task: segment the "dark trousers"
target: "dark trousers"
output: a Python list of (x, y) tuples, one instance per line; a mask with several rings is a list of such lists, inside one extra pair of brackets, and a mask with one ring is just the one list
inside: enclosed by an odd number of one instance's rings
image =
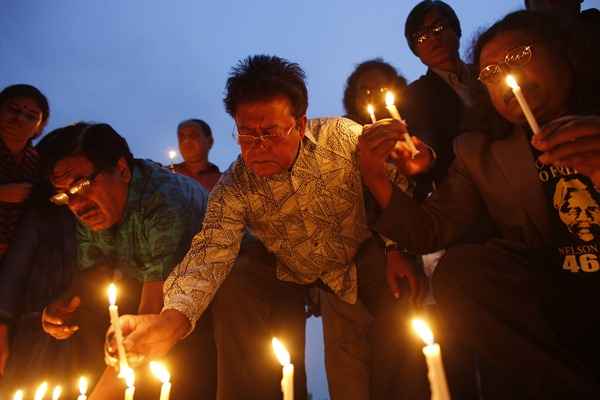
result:
[[(270, 339), (274, 336), (282, 338), (290, 351), (295, 368), (295, 400), (307, 399), (304, 365), (305, 297), (309, 287), (280, 281), (276, 279), (275, 260), (259, 243), (254, 246), (243, 246), (236, 265), (219, 290), (212, 304), (213, 317), (218, 363), (218, 400), (247, 399), (281, 399), (281, 368), (274, 357)], [(396, 301), (386, 287), (383, 250), (373, 241), (367, 241), (357, 258), (359, 273), (359, 302), (353, 305), (345, 303), (321, 284), (317, 285), (320, 291), (325, 343), (326, 368), (332, 400), (416, 398), (425, 398), (427, 392), (424, 362), (418, 343), (412, 339), (408, 324), (409, 318), (405, 301)]]
[[(569, 275), (552, 274), (552, 265), (501, 247), (492, 245), (463, 245), (448, 249), (433, 275), (433, 290), (437, 302), (438, 320), (435, 328), (442, 346), (450, 388), (454, 398), (515, 399), (586, 398), (599, 395), (597, 383), (598, 365), (585, 364), (577, 349), (582, 346), (569, 333), (584, 327), (590, 329), (578, 339), (594, 354), (598, 354), (597, 336), (600, 331), (600, 319), (597, 312), (580, 312), (586, 308), (592, 309), (589, 304), (573, 302), (572, 298), (586, 295), (575, 286), (568, 290)], [(589, 346), (585, 345), (585, 337), (589, 338)]]

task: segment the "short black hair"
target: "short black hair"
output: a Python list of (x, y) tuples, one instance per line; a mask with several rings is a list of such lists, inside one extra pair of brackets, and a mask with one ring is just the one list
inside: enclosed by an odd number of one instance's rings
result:
[(207, 138), (211, 138), (213, 137), (211, 128), (210, 127), (207, 122), (203, 121), (205, 120), (192, 118), (183, 121), (179, 123), (177, 127), (177, 132), (182, 127), (186, 125), (193, 124), (199, 125), (204, 134)]
[(369, 71), (378, 70), (387, 76), (391, 77), (399, 88), (403, 88), (406, 87), (406, 79), (398, 73), (396, 69), (390, 64), (386, 62), (381, 58), (375, 58), (363, 62), (357, 65), (353, 72), (347, 77), (343, 98), (343, 104), (346, 112), (349, 116), (356, 115), (357, 111), (355, 109), (354, 100), (357, 94), (357, 83), (361, 75)]
[(45, 95), (38, 89), (32, 85), (24, 84), (17, 84), (8, 86), (0, 92), (0, 105), (11, 99), (22, 97), (29, 98), (35, 101), (42, 112), (42, 120), (44, 123), (49, 119), (50, 110), (48, 101)]
[(441, 15), (447, 19), (451, 27), (460, 39), (462, 32), (460, 22), (453, 8), (443, 1), (437, 0), (423, 0), (412, 9), (407, 18), (405, 24), (405, 37), (411, 50), (416, 54), (413, 37), (423, 26), (426, 15), (431, 11), (435, 9), (439, 11)]
[(569, 36), (563, 27), (558, 17), (544, 13), (523, 10), (510, 13), (495, 23), (476, 38), (471, 50), (471, 54), (472, 62), (478, 71), (482, 48), (499, 35), (506, 32), (517, 31), (525, 32), (535, 37), (536, 41), (552, 45), (553, 49), (557, 51), (565, 51), (566, 54), (567, 41)]
[(305, 74), (299, 65), (276, 56), (262, 55), (253, 55), (239, 62), (232, 70), (226, 84), (226, 94), (224, 102), (227, 113), (234, 117), (239, 104), (256, 101), (268, 100), (277, 96), (285, 96), (290, 102), (294, 117), (299, 118), (306, 114), (308, 103), (308, 94), (305, 82)]
[(92, 123), (80, 122), (72, 125), (56, 129), (49, 133), (40, 141), (36, 147), (40, 155), (42, 173), (47, 177), (51, 176), (54, 167), (60, 160), (72, 156), (81, 155), (88, 159), (97, 171), (109, 171), (114, 169), (121, 158), (125, 158), (131, 170), (133, 166), (133, 156), (125, 139), (114, 130), (108, 123)]

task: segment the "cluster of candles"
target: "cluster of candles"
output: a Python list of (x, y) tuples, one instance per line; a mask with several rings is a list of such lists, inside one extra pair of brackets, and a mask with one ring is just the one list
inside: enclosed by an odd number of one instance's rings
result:
[[(133, 400), (135, 392), (135, 374), (133, 369), (128, 365), (126, 353), (123, 341), (123, 335), (119, 320), (118, 307), (116, 304), (117, 294), (117, 289), (114, 284), (110, 284), (108, 288), (109, 310), (110, 320), (115, 336), (119, 360), (119, 377), (125, 381), (126, 387), (124, 394), (124, 400)], [(169, 400), (171, 388), (170, 378), (170, 374), (166, 367), (161, 363), (152, 360), (149, 365), (151, 370), (155, 377), (162, 383), (159, 400)], [(76, 400), (87, 400), (87, 393), (89, 385), (88, 379), (84, 377), (80, 377), (78, 384), (80, 393)], [(44, 400), (48, 392), (49, 386), (47, 382), (43, 382), (36, 390), (34, 396), (34, 400)], [(55, 386), (52, 392), (51, 400), (59, 400), (63, 391), (61, 386)], [(17, 390), (13, 396), (13, 400), (23, 400), (25, 396), (24, 390)]]

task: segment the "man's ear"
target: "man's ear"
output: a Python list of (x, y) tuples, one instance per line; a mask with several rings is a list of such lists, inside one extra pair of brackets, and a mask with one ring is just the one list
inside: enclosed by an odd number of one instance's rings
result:
[(123, 182), (128, 183), (131, 181), (132, 176), (132, 172), (125, 158), (121, 157), (118, 161), (116, 167), (117, 173), (118, 171), (119, 176)]
[(297, 119), (298, 130), (300, 137), (300, 138), (304, 138), (306, 128), (307, 124), (307, 118), (305, 113), (304, 115)]

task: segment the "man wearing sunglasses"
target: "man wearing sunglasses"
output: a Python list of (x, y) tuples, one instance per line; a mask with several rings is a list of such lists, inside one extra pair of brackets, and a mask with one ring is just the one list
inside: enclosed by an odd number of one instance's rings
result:
[[(160, 315), (122, 317), (127, 349), (152, 357), (162, 355), (189, 332), (210, 303), (212, 308), (218, 354), (218, 399), (275, 399), (281, 396), (281, 367), (273, 356), (269, 341), (276, 335), (288, 346), (294, 364), (301, 366), (295, 370), (295, 399), (302, 400), (307, 398), (304, 365), (305, 296), (308, 288), (319, 289), (325, 336), (326, 365), (331, 396), (342, 399), (372, 399), (372, 389), (384, 375), (399, 380), (406, 376), (381, 365), (370, 365), (369, 335), (373, 324), (387, 324), (391, 337), (399, 337), (397, 318), (406, 318), (407, 289), (401, 300), (396, 300), (386, 288), (383, 244), (376, 241), (368, 229), (364, 193), (357, 162), (356, 144), (363, 127), (343, 118), (306, 120), (308, 97), (303, 72), (298, 65), (274, 56), (257, 55), (246, 59), (235, 67), (227, 83), (225, 105), (236, 124), (236, 136), (242, 153), (213, 189), (202, 231), (195, 238), (190, 251), (165, 282), (165, 306)], [(233, 267), (246, 228), (272, 253), (257, 258), (253, 264)], [(364, 129), (391, 135), (404, 129), (398, 121), (385, 120)], [(415, 272), (407, 268), (403, 273), (409, 279), (413, 292), (419, 291)], [(408, 360), (423, 359), (412, 346), (401, 354)], [(392, 173), (389, 178), (397, 185), (407, 188), (406, 177)], [(382, 311), (396, 309), (392, 318), (382, 318)], [(423, 373), (413, 386), (423, 383)]]
[[(126, 303), (130, 305), (129, 312), (149, 313), (160, 311), (163, 302), (162, 285), (164, 280), (188, 249), (192, 238), (200, 230), (207, 202), (207, 191), (190, 178), (172, 172), (149, 160), (134, 159), (125, 140), (109, 124), (92, 124), (80, 123), (51, 132), (40, 146), (43, 171), (53, 185), (54, 193), (49, 199), (56, 205), (68, 207), (78, 220), (76, 231), (77, 261), (78, 270), (73, 277), (73, 287), (59, 299), (45, 308), (42, 318), (42, 326), (45, 332), (59, 340), (66, 340), (79, 330), (80, 340), (91, 340), (86, 357), (102, 356), (103, 332), (108, 322), (105, 291), (109, 281), (114, 280), (120, 288), (119, 297), (122, 311), (127, 311)], [(101, 380), (96, 390), (121, 389), (110, 369)], [(111, 392), (104, 392), (102, 398), (112, 398)]]
[(406, 90), (401, 112), (407, 123), (411, 133), (419, 137), (435, 150), (437, 157), (432, 169), (418, 178), (417, 198), (424, 198), (446, 176), (449, 165), (454, 157), (452, 149), (452, 140), (459, 134), (467, 116), (478, 106), (483, 89), (469, 66), (459, 58), (459, 45), (461, 34), (460, 22), (453, 9), (443, 1), (433, 0), (424, 0), (415, 6), (408, 15), (405, 25), (405, 36), (409, 47), (427, 68), (427, 73), (409, 85)]

